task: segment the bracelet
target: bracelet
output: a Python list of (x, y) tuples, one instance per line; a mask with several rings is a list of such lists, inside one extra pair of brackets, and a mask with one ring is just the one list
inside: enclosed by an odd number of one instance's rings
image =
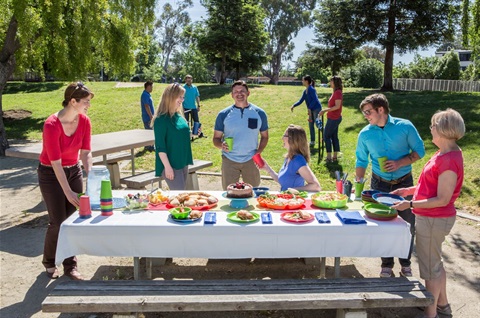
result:
[(410, 201), (410, 208), (413, 208), (413, 201)]

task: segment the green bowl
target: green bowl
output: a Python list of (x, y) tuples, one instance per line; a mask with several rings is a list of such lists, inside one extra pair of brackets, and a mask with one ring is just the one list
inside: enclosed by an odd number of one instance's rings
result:
[(384, 221), (391, 220), (397, 218), (398, 214), (397, 210), (391, 208), (382, 204), (374, 203), (365, 203), (364, 208), (366, 216), (372, 219)]
[(188, 207), (177, 207), (175, 208), (171, 208), (169, 211), (174, 219), (187, 219), (192, 209)]
[(312, 199), (313, 206), (314, 205), (321, 208), (332, 209), (341, 208), (346, 206), (348, 201), (348, 196), (343, 194), (338, 194), (339, 198), (338, 200), (321, 200), (316, 198), (320, 196), (331, 193), (335, 193), (333, 192), (323, 191), (312, 195), (311, 199)]

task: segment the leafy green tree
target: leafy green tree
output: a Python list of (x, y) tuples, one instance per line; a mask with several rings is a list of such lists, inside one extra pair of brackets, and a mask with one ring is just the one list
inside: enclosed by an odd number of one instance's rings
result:
[[(208, 15), (204, 28), (200, 30), (196, 36), (198, 41), (198, 47), (202, 53), (206, 55), (208, 61), (213, 64), (219, 65), (218, 69), (220, 74), (218, 81), (221, 85), (224, 83), (228, 71), (234, 68), (234, 63), (242, 63), (242, 52), (247, 52), (250, 56), (253, 55), (261, 56), (264, 52), (264, 48), (267, 38), (264, 30), (263, 21), (264, 15), (259, 6), (257, 0), (245, 0), (241, 1), (233, 0), (202, 0), (201, 2), (207, 10)], [(246, 54), (244, 53), (243, 58), (248, 58)], [(248, 67), (244, 63), (244, 67)]]
[(294, 47), (292, 40), (302, 28), (310, 24), (312, 12), (315, 7), (316, 0), (261, 0), (261, 5), (266, 13), (265, 26), (269, 37), (269, 41), (267, 46), (268, 68), (263, 70), (263, 75), (269, 77), (272, 84), (277, 84), (283, 60), (290, 57)]
[(214, 73), (214, 69), (208, 61), (205, 55), (201, 53), (193, 42), (190, 46), (181, 52), (175, 54), (172, 60), (178, 67), (182, 78), (189, 73), (193, 77), (195, 82), (199, 82), (208, 83), (212, 78)]
[[(64, 0), (60, 1), (30, 0), (2, 0), (0, 5), (0, 115), (3, 114), (2, 99), (3, 90), (9, 77), (16, 68), (18, 72), (25, 70), (35, 71), (44, 78), (46, 69), (54, 76), (64, 79), (86, 78), (88, 73), (98, 73), (101, 68), (112, 74), (132, 74), (135, 62), (134, 53), (137, 47), (137, 39), (143, 35), (146, 28), (152, 25), (154, 18), (154, 10), (155, 2), (151, 0), (86, 0), (74, 2)], [(8, 146), (2, 116), (0, 116), (0, 155), (4, 155), (4, 151)]]
[(393, 78), (411, 78), (412, 76), (412, 74), (409, 68), (409, 66), (404, 63), (400, 62), (400, 63), (393, 67)]
[(298, 59), (296, 63), (297, 71), (295, 74), (298, 79), (302, 78), (302, 76), (309, 75), (318, 83), (328, 83), (329, 79), (332, 75), (329, 68), (325, 68), (319, 67), (320, 63), (318, 59), (318, 55), (314, 54), (311, 50), (306, 50)]
[(176, 1), (176, 8), (169, 3), (164, 3), (163, 10), (159, 18), (155, 24), (156, 32), (159, 39), (159, 44), (162, 51), (163, 70), (167, 74), (170, 58), (170, 57), (177, 47), (185, 42), (185, 38), (182, 30), (189, 25), (191, 21), (189, 14), (185, 10), (188, 8), (193, 6), (192, 0), (183, 0), (179, 1)]
[(441, 57), (436, 65), (434, 72), (436, 79), (440, 79), (457, 80), (460, 78), (460, 62), (458, 54), (452, 50)]
[[(384, 79), (382, 90), (393, 90), (392, 81), (393, 59), (395, 50), (401, 53), (438, 43), (444, 39), (452, 38), (454, 22), (460, 11), (458, 7), (460, 0), (435, 0), (397, 1), (385, 0), (381, 1), (359, 0), (344, 0), (340, 1), (328, 0), (320, 0), (320, 17), (325, 23), (317, 23), (317, 31), (319, 39), (325, 46), (334, 47), (330, 43), (336, 38), (346, 41), (348, 45), (340, 45), (338, 47), (350, 52), (362, 44), (370, 42), (376, 43), (385, 50)], [(336, 6), (340, 10), (326, 10)], [(347, 14), (348, 20), (343, 16)]]
[(410, 66), (411, 78), (422, 79), (435, 79), (435, 73), (434, 71), (439, 59), (438, 57), (422, 57), (418, 54), (414, 54), (414, 61), (408, 65)]
[(469, 46), (469, 37), (470, 17), (470, 11), (469, 13), (470, 1), (468, 0), (463, 0), (462, 3), (462, 13), (461, 22), (462, 40), (462, 44), (465, 48)]
[(352, 67), (353, 83), (355, 87), (372, 88), (378, 88), (382, 85), (383, 79), (383, 63), (375, 59), (364, 59)]

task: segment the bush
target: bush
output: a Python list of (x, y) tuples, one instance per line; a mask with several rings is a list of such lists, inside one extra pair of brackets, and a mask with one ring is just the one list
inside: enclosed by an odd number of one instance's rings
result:
[(383, 83), (383, 77), (384, 65), (379, 61), (375, 59), (366, 59), (359, 62), (356, 66), (352, 68), (352, 80), (355, 87), (372, 88), (376, 88), (380, 87)]
[(457, 53), (452, 50), (444, 55), (438, 62), (436, 66), (434, 71), (436, 79), (455, 80), (459, 80), (460, 76), (460, 63), (459, 58)]

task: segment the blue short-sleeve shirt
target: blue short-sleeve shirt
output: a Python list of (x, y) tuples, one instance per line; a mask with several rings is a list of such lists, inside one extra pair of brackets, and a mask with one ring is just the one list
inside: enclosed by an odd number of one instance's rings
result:
[(226, 152), (222, 151), (223, 155), (234, 162), (243, 163), (251, 159), (258, 149), (259, 137), (259, 133), (268, 130), (268, 123), (267, 116), (263, 109), (250, 103), (247, 107), (243, 108), (236, 107), (235, 105), (230, 106), (220, 111), (216, 118), (214, 130), (223, 132), (223, 137), (233, 137), (233, 147), (232, 151)]
[(286, 159), (278, 174), (278, 179), (281, 187), (281, 191), (285, 191), (289, 188), (293, 188), (302, 187), (305, 185), (305, 181), (303, 177), (297, 171), (302, 167), (308, 164), (304, 156), (297, 154), (287, 163), (288, 160)]

